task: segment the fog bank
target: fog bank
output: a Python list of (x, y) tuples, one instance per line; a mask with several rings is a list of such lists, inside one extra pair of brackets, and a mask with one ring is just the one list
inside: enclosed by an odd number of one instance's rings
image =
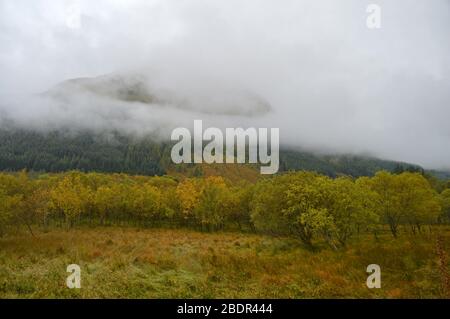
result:
[(375, 1), (381, 8), (381, 29), (368, 29), (366, 6), (374, 1), (347, 0), (225, 1), (102, 0), (96, 1), (0, 0), (0, 124), (47, 130), (62, 128), (104, 130), (118, 130), (128, 133), (154, 133), (169, 139), (171, 129), (178, 126), (191, 127), (194, 119), (202, 119), (205, 125), (223, 127), (252, 126), (280, 128), (281, 144), (329, 152), (369, 153), (379, 157), (416, 163), (429, 168), (450, 168), (450, 40), (450, 2), (446, 0), (421, 1), (417, 0)]

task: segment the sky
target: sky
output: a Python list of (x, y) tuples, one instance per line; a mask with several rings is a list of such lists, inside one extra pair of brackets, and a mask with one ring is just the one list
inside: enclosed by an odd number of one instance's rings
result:
[[(0, 126), (9, 121), (31, 128), (52, 129), (69, 126), (102, 130), (115, 129), (133, 132), (158, 130), (160, 135), (169, 137), (171, 128), (182, 125), (187, 126), (195, 119), (204, 119), (205, 125), (224, 127), (280, 127), (280, 144), (326, 152), (370, 154), (378, 157), (420, 164), (427, 168), (450, 169), (450, 0), (370, 0), (245, 0), (130, 0), (61, 0), (0, 0), (0, 113)], [(75, 90), (64, 91), (66, 98), (57, 100), (35, 95), (50, 90), (65, 80), (82, 77), (95, 77), (110, 74), (121, 75), (125, 80), (138, 74), (150, 79), (146, 84), (158, 94), (171, 96), (170, 103), (164, 105), (117, 101)], [(371, 29), (367, 27), (367, 5), (376, 3), (381, 9), (381, 28)], [(255, 96), (271, 107), (260, 112), (252, 112), (252, 100), (247, 96)], [(235, 113), (224, 111), (228, 106), (243, 111)], [(184, 101), (191, 107), (177, 108)]]

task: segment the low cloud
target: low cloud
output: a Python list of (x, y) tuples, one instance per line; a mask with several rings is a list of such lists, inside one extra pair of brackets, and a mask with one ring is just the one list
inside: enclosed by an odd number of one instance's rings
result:
[[(117, 129), (129, 133), (152, 133), (168, 138), (172, 127), (191, 126), (194, 119), (202, 119), (205, 125), (223, 127), (250, 126), (279, 127), (281, 144), (330, 152), (368, 153), (381, 157), (417, 163), (430, 168), (450, 168), (450, 75), (450, 45), (448, 38), (450, 23), (450, 2), (445, 0), (426, 2), (418, 0), (377, 1), (382, 10), (382, 29), (367, 29), (366, 24), (368, 1), (350, 0), (336, 2), (331, 0), (275, 1), (126, 1), (32, 1), (3, 0), (0, 4), (0, 112), (1, 126), (14, 125), (42, 130), (65, 128), (99, 130)], [(65, 82), (77, 78), (91, 79)]]

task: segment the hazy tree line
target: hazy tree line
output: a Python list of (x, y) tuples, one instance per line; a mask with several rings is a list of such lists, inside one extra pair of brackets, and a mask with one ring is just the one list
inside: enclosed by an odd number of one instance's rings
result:
[[(45, 132), (37, 132), (28, 130), (8, 129), (0, 129), (0, 170), (17, 171), (24, 169), (41, 172), (64, 172), (70, 170), (90, 171), (112, 173), (121, 173), (147, 175), (165, 175), (169, 169), (181, 169), (179, 165), (171, 167), (172, 162), (170, 156), (171, 144), (159, 141), (151, 136), (140, 138), (112, 132), (108, 133), (57, 131)], [(420, 167), (412, 165), (366, 157), (345, 155), (334, 156), (330, 155), (321, 155), (305, 152), (282, 149), (280, 153), (280, 171), (300, 170), (315, 171), (333, 177), (343, 174), (357, 177), (374, 175), (377, 171), (384, 170), (397, 173), (404, 170), (411, 171), (421, 171)]]
[(141, 139), (116, 133), (104, 134), (96, 134), (92, 132), (67, 132), (57, 131), (42, 133), (23, 130), (0, 130), (0, 170), (18, 171), (24, 169), (31, 171), (52, 172), (62, 172), (70, 170), (108, 172), (106, 173), (121, 172), (131, 174), (154, 175), (164, 175), (166, 165), (170, 160), (170, 146), (164, 143), (159, 143), (149, 139)]
[(450, 219), (450, 189), (448, 185), (438, 192), (422, 174), (406, 172), (397, 175), (382, 171), (371, 177), (363, 177), (356, 179), (345, 177), (332, 178), (312, 172), (293, 172), (262, 179), (253, 185), (246, 182), (232, 183), (221, 177), (209, 177), (187, 178), (180, 180), (170, 177), (157, 177), (133, 176), (122, 174), (81, 173), (76, 171), (60, 174), (48, 174), (32, 176), (24, 171), (19, 173), (0, 173), (0, 235), (20, 227), (26, 227), (33, 235), (33, 229), (40, 228), (63, 227), (68, 228), (80, 225), (131, 225), (143, 227), (188, 227), (204, 231), (231, 230), (256, 231), (279, 235), (291, 236), (312, 247), (316, 241), (324, 241), (334, 248), (345, 246), (350, 239), (358, 234), (370, 232), (376, 237), (382, 229), (388, 229), (395, 238), (402, 232), (419, 233), (428, 225), (448, 223)]

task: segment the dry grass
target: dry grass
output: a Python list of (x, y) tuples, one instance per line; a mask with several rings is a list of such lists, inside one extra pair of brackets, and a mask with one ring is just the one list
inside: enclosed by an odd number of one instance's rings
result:
[[(48, 233), (39, 233), (35, 239), (25, 233), (0, 239), (0, 298), (214, 298), (431, 298), (446, 297), (442, 281), (440, 260), (435, 248), (437, 230), (413, 238), (406, 235), (395, 241), (386, 234), (378, 243), (368, 236), (355, 241), (344, 251), (334, 251), (324, 248), (314, 252), (306, 250), (294, 240), (239, 233), (201, 233), (185, 230), (116, 228), (97, 228), (93, 229), (55, 230)], [(72, 263), (80, 264), (82, 271), (82, 288), (71, 290), (65, 287), (66, 267)], [(366, 267), (372, 263), (380, 264), (382, 272), (382, 289), (368, 289), (365, 284), (367, 278)], [(450, 229), (440, 229), (443, 244), (442, 251), (449, 255)]]
[[(193, 177), (195, 169), (199, 169), (202, 177), (217, 176), (221, 176), (227, 179), (232, 182), (237, 183), (244, 181), (255, 183), (257, 181), (261, 178), (260, 170), (256, 165), (252, 164), (234, 164), (229, 163), (225, 164), (202, 164), (186, 165), (182, 166), (185, 170), (182, 172), (177, 172), (176, 170), (169, 168), (167, 174), (182, 179), (188, 177)], [(176, 167), (180, 168), (180, 166)]]

